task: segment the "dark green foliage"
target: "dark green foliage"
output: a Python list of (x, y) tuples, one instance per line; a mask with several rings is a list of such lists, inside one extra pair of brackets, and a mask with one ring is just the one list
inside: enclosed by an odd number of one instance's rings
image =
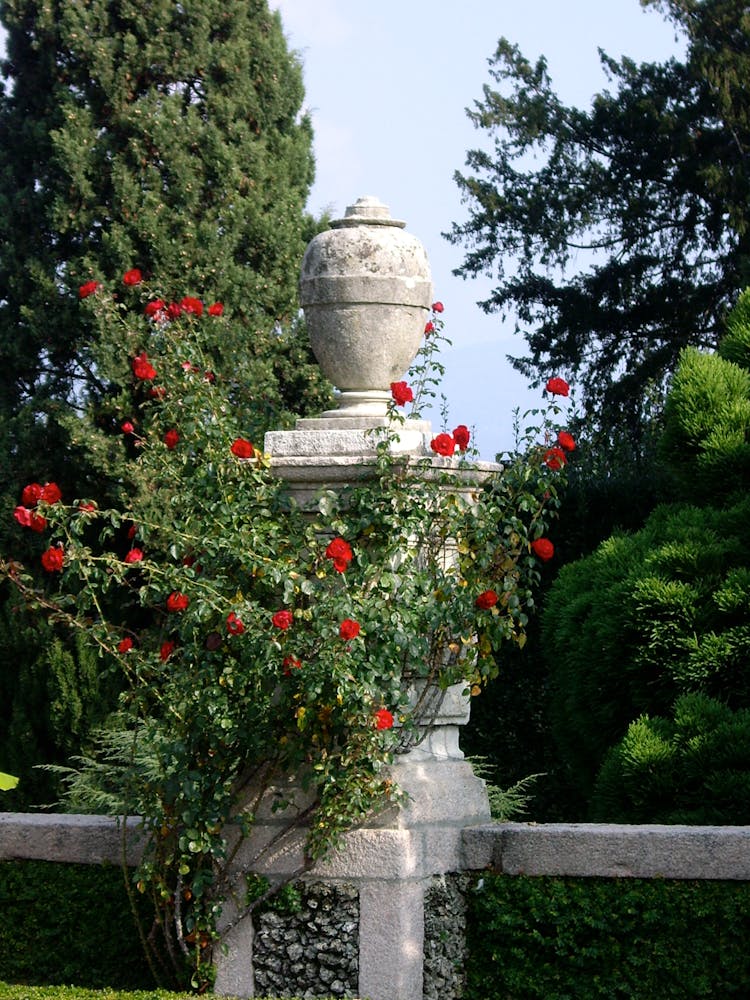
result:
[[(106, 866), (57, 864), (47, 862), (0, 862), (0, 910), (4, 917), (0, 924), (0, 979), (39, 986), (61, 984), (122, 989), (152, 988), (155, 984), (147, 964), (126, 891), (123, 873), (120, 869)], [(137, 896), (141, 919), (150, 927), (151, 917), (143, 897)]]
[[(195, 993), (178, 993), (166, 990), (145, 990), (126, 991), (115, 989), (92, 990), (83, 988), (59, 986), (50, 987), (30, 986), (0, 983), (0, 1000), (194, 1000)], [(285, 1000), (302, 1000), (302, 998), (289, 997)], [(323, 998), (319, 1000), (334, 1000), (334, 998)], [(265, 998), (265, 1000), (274, 1000), (274, 998)]]
[(750, 824), (750, 709), (733, 711), (721, 702), (696, 694), (678, 698), (671, 718), (642, 716), (630, 725), (623, 740), (608, 752), (598, 776), (590, 809), (593, 820), (603, 819), (609, 822), (643, 822), (697, 824)]
[(467, 154), (467, 172), (455, 175), (468, 209), (468, 220), (454, 225), (449, 239), (468, 247), (460, 275), (490, 274), (496, 285), (482, 306), (488, 311), (514, 314), (530, 352), (512, 363), (538, 384), (551, 375), (570, 373), (578, 387), (587, 416), (607, 435), (624, 430), (636, 450), (646, 420), (660, 400), (683, 346), (716, 347), (728, 307), (750, 278), (750, 230), (748, 220), (750, 113), (746, 84), (750, 65), (750, 12), (741, 0), (650, 0), (672, 20), (687, 49), (684, 59), (642, 64), (601, 56), (611, 84), (584, 109), (565, 106), (554, 92), (544, 57), (530, 63), (510, 41), (501, 38), (491, 62), (491, 81), (468, 114), (486, 143)]
[(0, 720), (0, 768), (21, 778), (18, 787), (2, 796), (0, 808), (7, 811), (22, 811), (34, 806), (56, 804), (60, 791), (57, 775), (35, 769), (36, 765), (66, 763), (70, 755), (85, 747), (89, 736), (115, 706), (119, 685), (111, 670), (81, 634), (61, 637), (43, 618), (31, 616), (9, 599), (0, 604), (0, 649), (4, 650), (0, 664), (0, 698), (4, 707)]
[(553, 698), (552, 713), (557, 746), (572, 780), (585, 795), (590, 793), (596, 773), (608, 748), (623, 737), (630, 722), (644, 713), (668, 715), (678, 694), (699, 691), (724, 700), (733, 708), (750, 707), (750, 679), (746, 667), (750, 653), (750, 575), (745, 567), (750, 543), (750, 500), (744, 499), (728, 509), (665, 506), (657, 509), (640, 532), (608, 538), (591, 556), (564, 567), (548, 595), (544, 615), (544, 641), (552, 673)]
[[(89, 347), (93, 332), (77, 300), (78, 286), (90, 280), (113, 282), (134, 266), (157, 279), (164, 294), (179, 300), (187, 294), (225, 302), (231, 322), (222, 326), (214, 355), (216, 365), (231, 370), (246, 388), (242, 409), (254, 414), (253, 433), (327, 399), (327, 390), (297, 336), (278, 337), (278, 323), (288, 326), (297, 313), (297, 280), (302, 252), (315, 227), (303, 209), (313, 177), (310, 122), (301, 112), (303, 91), (300, 63), (287, 49), (278, 15), (270, 13), (266, 0), (132, 3), (128, 0), (38, 4), (25, 0), (4, 0), (0, 17), (7, 31), (6, 82), (0, 94), (0, 349), (4, 358), (0, 398), (0, 430), (9, 464), (0, 466), (0, 495), (15, 503), (24, 482), (54, 478), (68, 496), (84, 494), (85, 464), (70, 446), (77, 434), (61, 420), (71, 405), (94, 401), (100, 427), (113, 420), (107, 402), (118, 380), (109, 366), (93, 363)], [(112, 357), (123, 348), (121, 329), (110, 330)], [(284, 386), (292, 354), (296, 371), (292, 385)]]
[[(279, 18), (264, 0), (134, 3), (128, 0), (38, 4), (29, 0), (2, 0), (0, 19), (8, 35), (0, 98), (0, 552), (38, 566), (38, 539), (17, 525), (10, 516), (26, 483), (57, 481), (66, 501), (95, 496), (104, 507), (129, 486), (122, 474), (129, 451), (119, 427), (124, 419), (137, 420), (145, 399), (129, 392), (132, 356), (145, 345), (128, 343), (123, 326), (114, 322), (101, 334), (78, 299), (79, 286), (91, 280), (116, 286), (122, 302), (138, 295), (121, 282), (124, 271), (137, 267), (169, 303), (190, 295), (226, 305), (210, 351), (215, 376), (231, 382), (231, 402), (242, 432), (258, 444), (269, 426), (288, 426), (295, 414), (323, 408), (331, 392), (313, 361), (297, 311), (297, 281), (302, 253), (317, 224), (303, 210), (314, 172), (310, 120), (302, 113), (303, 89), (300, 61), (288, 51)], [(12, 698), (4, 700), (0, 728), (11, 739), (2, 752), (24, 762), (16, 803), (49, 802), (49, 779), (26, 779), (27, 764), (59, 759), (56, 677), (65, 674), (66, 696), (75, 713), (64, 750), (77, 749), (95, 710), (88, 697), (100, 698), (79, 648), (55, 632), (56, 648), (41, 652), (51, 634), (36, 626), (24, 629), (24, 648), (0, 669), (11, 674)], [(81, 677), (72, 672), (72, 662), (81, 662)]]
[(482, 890), (470, 895), (468, 985), (467, 1000), (585, 1000), (618, 998), (680, 1000), (699, 997), (746, 998), (750, 993), (750, 954), (745, 944), (750, 930), (750, 886), (744, 883), (538, 878), (485, 876)]

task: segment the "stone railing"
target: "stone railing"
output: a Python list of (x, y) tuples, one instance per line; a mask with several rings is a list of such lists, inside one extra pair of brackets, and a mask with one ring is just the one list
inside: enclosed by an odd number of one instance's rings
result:
[[(449, 1000), (460, 995), (460, 968), (465, 958), (464, 927), (465, 904), (451, 877), (462, 872), (590, 877), (748, 880), (750, 876), (750, 827), (703, 827), (576, 824), (479, 824), (460, 829), (425, 816), (407, 829), (370, 828), (350, 834), (343, 849), (303, 878), (303, 912), (286, 920), (275, 914), (238, 924), (232, 933), (229, 952), (220, 968), (219, 991), (243, 996), (268, 995), (290, 987), (309, 996), (353, 995), (381, 1000)], [(129, 821), (125, 839), (118, 821), (98, 816), (0, 814), (0, 860), (31, 859), (73, 863), (136, 863), (143, 845), (136, 820)], [(278, 871), (284, 854), (297, 849), (287, 844), (283, 852), (265, 863)], [(315, 932), (304, 926), (304, 921), (315, 920)]]

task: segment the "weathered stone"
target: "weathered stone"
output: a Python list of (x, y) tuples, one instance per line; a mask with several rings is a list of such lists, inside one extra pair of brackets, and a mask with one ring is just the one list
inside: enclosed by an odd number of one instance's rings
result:
[(347, 414), (373, 416), (384, 415), (390, 397), (389, 386), (406, 372), (420, 345), (432, 295), (432, 285), (426, 253), (419, 240), (404, 231), (404, 223), (391, 218), (388, 208), (373, 197), (364, 197), (348, 208), (343, 219), (333, 222), (329, 230), (319, 234), (310, 242), (303, 260), (299, 296), (306, 317), (312, 348), (324, 374), (341, 392), (338, 411), (332, 411), (325, 416)]

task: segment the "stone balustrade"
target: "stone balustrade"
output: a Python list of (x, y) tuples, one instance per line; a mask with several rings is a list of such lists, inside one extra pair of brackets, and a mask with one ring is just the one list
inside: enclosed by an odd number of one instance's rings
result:
[[(230, 933), (229, 952), (220, 970), (219, 991), (244, 996), (254, 996), (256, 984), (262, 995), (273, 991), (275, 981), (289, 982), (290, 968), (306, 969), (301, 992), (312, 989), (315, 995), (357, 995), (375, 1000), (449, 1000), (460, 995), (460, 977), (455, 968), (465, 954), (463, 900), (454, 875), (489, 872), (508, 875), (636, 878), (749, 880), (750, 876), (750, 827), (706, 827), (590, 824), (476, 823), (464, 826), (457, 820), (418, 809), (419, 817), (399, 828), (370, 828), (349, 833), (342, 849), (301, 879), (307, 917), (327, 907), (327, 936), (317, 943), (322, 962), (316, 966), (309, 958), (316, 948), (299, 944), (311, 938), (301, 926), (277, 916), (242, 922)], [(123, 841), (123, 826), (114, 819), (100, 816), (0, 813), (0, 861), (30, 859), (74, 863), (137, 863), (143, 843), (136, 818), (128, 820)], [(268, 872), (297, 862), (298, 841), (264, 862)], [(310, 967), (316, 967), (319, 980), (310, 982)]]

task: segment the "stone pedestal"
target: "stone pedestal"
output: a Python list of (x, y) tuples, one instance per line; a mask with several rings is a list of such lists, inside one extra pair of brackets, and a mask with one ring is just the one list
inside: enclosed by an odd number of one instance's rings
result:
[[(432, 292), (425, 251), (375, 198), (358, 200), (329, 232), (315, 238), (308, 249), (302, 269), (301, 296), (314, 350), (323, 371), (339, 390), (339, 407), (317, 418), (299, 420), (294, 430), (268, 432), (264, 444), (274, 471), (286, 482), (301, 509), (313, 508), (322, 490), (339, 490), (373, 475), (379, 444), (386, 434), (395, 457), (418, 464), (420, 476), (453, 470), (456, 490), (470, 487), (456, 461), (435, 456), (429, 447), (433, 434), (429, 422), (417, 420), (388, 424), (389, 383), (403, 377), (420, 344)], [(458, 745), (458, 729), (468, 721), (468, 701), (460, 686), (420, 699), (423, 732), (405, 737), (392, 769), (392, 779), (408, 796), (401, 805), (389, 807), (346, 836), (342, 848), (304, 874), (305, 885), (338, 886), (358, 899), (357, 937), (340, 933), (357, 952), (356, 995), (374, 1000), (424, 1000), (425, 898), (435, 880), (463, 869), (462, 829), (490, 820), (485, 784), (475, 776)], [(303, 868), (306, 830), (294, 827), (279, 836), (284, 820), (261, 812), (252, 836), (239, 847), (235, 869), (291, 878)], [(228, 954), (219, 960), (216, 992), (250, 996), (253, 992), (253, 933), (246, 917), (228, 934)], [(304, 962), (290, 963), (288, 988), (309, 996), (319, 987), (294, 982), (294, 969), (302, 969)], [(484, 463), (468, 475), (472, 483), (497, 467)], [(332, 974), (328, 965), (316, 995), (327, 996), (326, 983)], [(443, 989), (440, 1000), (453, 1000)]]

